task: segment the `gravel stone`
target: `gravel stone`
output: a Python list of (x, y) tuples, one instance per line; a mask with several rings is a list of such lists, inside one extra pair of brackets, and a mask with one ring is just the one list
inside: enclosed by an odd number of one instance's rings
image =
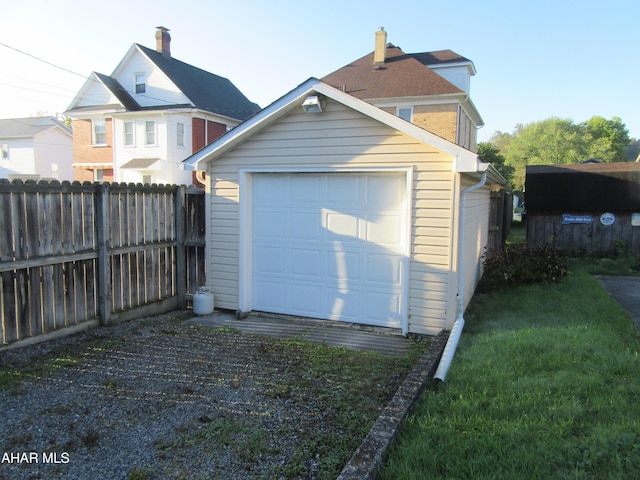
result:
[[(329, 398), (314, 398), (294, 385), (286, 388), (286, 395), (269, 394), (268, 390), (275, 385), (287, 385), (287, 375), (299, 366), (298, 358), (292, 357), (267, 338), (228, 331), (198, 328), (186, 325), (181, 311), (94, 329), (32, 346), (0, 352), (0, 366), (20, 368), (44, 357), (56, 358), (61, 367), (44, 369), (33, 378), (12, 389), (0, 391), (0, 432), (0, 479), (212, 479), (273, 478), (274, 468), (288, 466), (305, 432), (330, 432), (340, 435), (332, 423), (333, 411)], [(400, 375), (390, 373), (388, 384), (379, 386), (391, 398), (401, 381)], [(317, 458), (307, 458), (307, 472), (304, 478), (318, 478)], [(64, 365), (64, 351), (80, 359), (74, 365)]]

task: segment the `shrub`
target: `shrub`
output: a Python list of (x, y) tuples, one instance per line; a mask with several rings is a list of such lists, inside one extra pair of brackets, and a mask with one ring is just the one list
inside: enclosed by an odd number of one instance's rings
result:
[(547, 284), (558, 282), (567, 272), (567, 258), (551, 246), (529, 248), (524, 244), (506, 245), (502, 251), (492, 252), (491, 256), (485, 255), (483, 263), (484, 273), (479, 287), (482, 292), (510, 285), (537, 283)]

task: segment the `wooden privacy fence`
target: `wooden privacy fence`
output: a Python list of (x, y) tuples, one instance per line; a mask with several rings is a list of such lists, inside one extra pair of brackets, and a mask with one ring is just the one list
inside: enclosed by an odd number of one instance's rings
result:
[(13, 181), (0, 180), (0, 298), (2, 337), (2, 345), (45, 334), (65, 330), (71, 331), (97, 324), (160, 313), (185, 307), (188, 295), (204, 284), (205, 264), (204, 191), (192, 187), (125, 184)]

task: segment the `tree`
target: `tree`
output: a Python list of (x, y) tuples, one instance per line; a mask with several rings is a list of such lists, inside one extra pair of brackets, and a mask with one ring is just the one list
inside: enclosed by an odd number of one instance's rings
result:
[(480, 142), (477, 146), (477, 151), (483, 162), (491, 163), (496, 169), (502, 175), (511, 183), (511, 177), (513, 173), (513, 169), (511, 166), (505, 165), (505, 157), (502, 155), (501, 150), (496, 144), (489, 142)]
[(516, 191), (523, 191), (527, 165), (546, 165), (576, 163), (587, 158), (584, 140), (583, 129), (568, 119), (552, 118), (542, 121), (530, 123), (519, 128), (514, 134), (509, 142), (505, 152), (505, 164), (513, 168), (512, 184)]
[(625, 125), (619, 117), (613, 117), (610, 121), (600, 116), (594, 116), (583, 124), (585, 131), (588, 154), (590, 158), (595, 158), (607, 162), (621, 162), (626, 161), (625, 149), (631, 142), (628, 131)]

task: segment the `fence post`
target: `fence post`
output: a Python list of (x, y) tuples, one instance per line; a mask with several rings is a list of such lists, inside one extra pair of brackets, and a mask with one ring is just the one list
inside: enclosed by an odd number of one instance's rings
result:
[(109, 238), (110, 234), (109, 221), (109, 183), (97, 184), (96, 195), (96, 236), (98, 252), (97, 273), (97, 293), (98, 311), (101, 325), (109, 325), (112, 311), (111, 278), (109, 251)]
[(175, 221), (176, 243), (176, 293), (180, 308), (186, 308), (186, 281), (187, 277), (186, 268), (186, 244), (185, 240), (186, 236), (186, 219), (185, 215), (186, 201), (186, 185), (181, 185), (177, 187), (175, 195)]

